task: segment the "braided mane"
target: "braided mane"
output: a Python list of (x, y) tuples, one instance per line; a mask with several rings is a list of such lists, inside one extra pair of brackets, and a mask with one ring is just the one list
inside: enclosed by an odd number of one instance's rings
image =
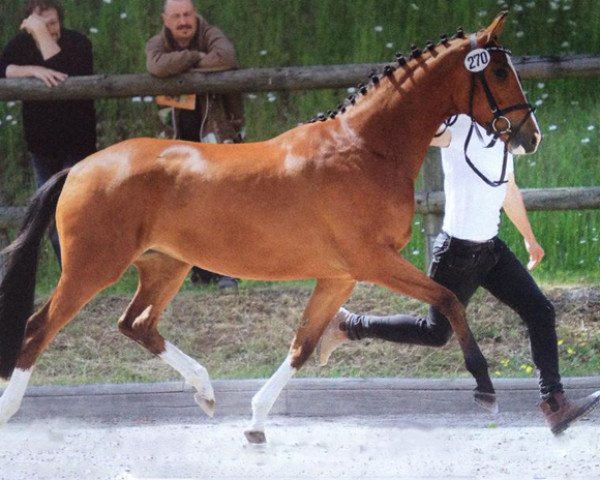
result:
[(411, 61), (421, 58), (424, 53), (433, 52), (437, 46), (443, 45), (447, 46), (452, 40), (465, 38), (465, 34), (462, 27), (458, 27), (456, 34), (451, 37), (447, 34), (440, 35), (440, 40), (436, 46), (431, 40), (427, 40), (424, 50), (419, 49), (415, 44), (411, 44), (411, 53), (408, 59), (400, 52), (395, 53), (395, 61), (386, 65), (380, 74), (374, 68), (369, 75), (369, 80), (366, 84), (362, 83), (356, 86), (356, 91), (347, 96), (334, 110), (329, 110), (326, 114), (321, 113), (303, 123), (308, 123), (323, 122), (329, 119), (334, 119), (339, 115), (345, 113), (348, 108), (356, 104), (356, 101), (359, 96), (366, 96), (370, 90), (378, 85), (383, 78), (391, 76), (398, 68), (404, 68), (409, 66)]

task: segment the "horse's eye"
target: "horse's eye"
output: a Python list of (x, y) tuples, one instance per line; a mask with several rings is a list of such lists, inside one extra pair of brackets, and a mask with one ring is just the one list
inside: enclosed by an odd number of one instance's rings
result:
[(494, 72), (495, 76), (503, 80), (507, 78), (508, 76), (508, 70), (504, 68), (498, 68), (494, 70)]

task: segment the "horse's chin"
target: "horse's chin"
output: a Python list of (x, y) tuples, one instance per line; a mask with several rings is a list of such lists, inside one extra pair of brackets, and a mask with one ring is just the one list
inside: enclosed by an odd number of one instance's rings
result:
[(534, 133), (530, 135), (526, 135), (520, 132), (520, 133), (508, 141), (508, 150), (511, 154), (516, 155), (523, 155), (532, 154), (536, 152), (541, 142), (542, 137), (538, 132)]
[(521, 142), (513, 141), (508, 141), (508, 151), (513, 155), (526, 155), (533, 154), (537, 151), (539, 143), (534, 144), (530, 142), (529, 148), (526, 148)]
[(523, 146), (522, 145), (514, 146), (512, 144), (508, 144), (508, 151), (513, 155), (525, 155), (532, 152), (527, 152)]

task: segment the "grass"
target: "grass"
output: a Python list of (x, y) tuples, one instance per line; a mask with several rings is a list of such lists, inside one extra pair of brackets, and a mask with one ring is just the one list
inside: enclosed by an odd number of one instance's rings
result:
[[(266, 286), (258, 283), (244, 283), (238, 295), (222, 293), (212, 288), (185, 287), (164, 313), (161, 325), (163, 335), (205, 366), (213, 378), (264, 378), (270, 376), (284, 359), (302, 310), (310, 295), (311, 281)], [(178, 380), (179, 376), (162, 362), (119, 333), (116, 324), (132, 295), (100, 295), (93, 300), (77, 318), (62, 331), (37, 363), (33, 382), (39, 384), (118, 383)], [(327, 367), (319, 368), (311, 358), (297, 375), (301, 377), (373, 376), (383, 377), (468, 377), (459, 347), (455, 339), (442, 349), (400, 345), (368, 339), (346, 345), (334, 353)], [(597, 375), (600, 365), (600, 289), (596, 286), (571, 288), (544, 287), (556, 307), (562, 371), (564, 376)], [(527, 335), (521, 322), (514, 313), (483, 292), (477, 292), (468, 310), (471, 327), (489, 363), (492, 377), (535, 377), (536, 373), (530, 357)], [(361, 283), (345, 306), (354, 311), (375, 314), (409, 313), (415, 315), (425, 315), (426, 308), (419, 302), (395, 295), (379, 287)]]

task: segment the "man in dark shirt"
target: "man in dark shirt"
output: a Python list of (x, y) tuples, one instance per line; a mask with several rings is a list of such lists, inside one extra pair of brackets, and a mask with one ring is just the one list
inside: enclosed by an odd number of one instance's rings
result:
[[(40, 79), (50, 88), (58, 85), (70, 76), (89, 75), (93, 73), (92, 43), (82, 34), (62, 27), (63, 19), (63, 7), (55, 0), (29, 0), (24, 19), (20, 26), (21, 32), (8, 42), (0, 57), (0, 78), (13, 78), (34, 77)], [(25, 101), (22, 106), (24, 133), (38, 188), (54, 174), (73, 165), (96, 151), (96, 118), (93, 100), (69, 100), (65, 101)], [(61, 259), (57, 233), (54, 228), (50, 238), (60, 264)]]

